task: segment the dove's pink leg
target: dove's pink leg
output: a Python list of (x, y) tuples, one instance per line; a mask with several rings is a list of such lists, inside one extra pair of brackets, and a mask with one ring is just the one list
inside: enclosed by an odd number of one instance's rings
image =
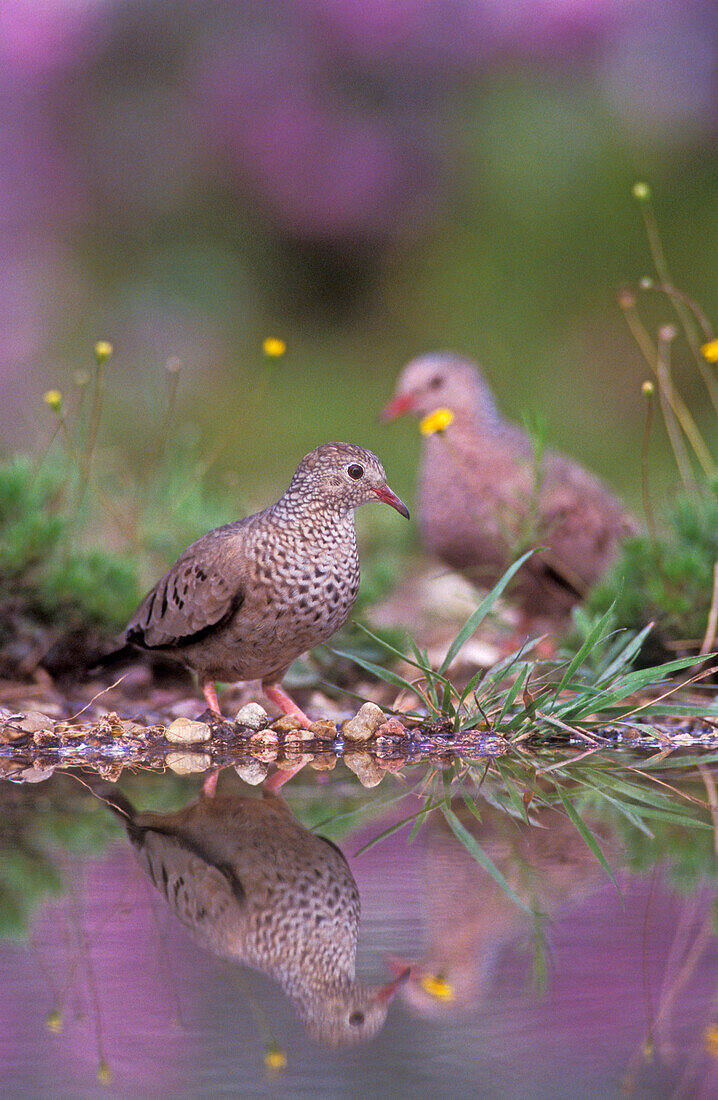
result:
[(268, 700), (278, 706), (284, 714), (297, 718), (301, 723), (304, 728), (309, 728), (312, 723), (310, 718), (306, 715), (283, 689), (277, 684), (262, 683), (262, 688)]
[[(286, 714), (298, 719), (304, 728), (308, 728), (311, 724), (311, 720), (279, 685), (263, 683), (262, 687), (268, 700), (276, 705)], [(302, 764), (290, 770), (277, 770), (264, 784), (264, 792), (275, 793), (290, 779), (299, 772), (304, 765)]]
[(216, 693), (215, 682), (211, 679), (204, 679), (201, 683), (202, 692), (210, 710), (221, 718), (221, 713)]

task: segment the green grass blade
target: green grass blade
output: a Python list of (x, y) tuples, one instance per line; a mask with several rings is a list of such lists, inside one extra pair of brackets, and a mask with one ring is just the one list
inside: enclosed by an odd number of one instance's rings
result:
[(601, 673), (596, 683), (601, 685), (609, 683), (622, 669), (631, 664), (641, 648), (645, 639), (652, 629), (653, 624), (648, 624), (623, 647), (617, 655)]
[(402, 677), (397, 674), (351, 652), (338, 649), (332, 649), (331, 652), (338, 656), (343, 657), (352, 661), (378, 678), (394, 686), (404, 688), (413, 692), (414, 688), (412, 684)]
[(496, 722), (496, 727), (500, 728), (505, 716), (512, 706), (518, 694), (523, 688), (531, 667), (528, 663), (524, 665), (506, 694), (500, 713)]
[(609, 622), (615, 604), (615, 600), (606, 612), (595, 624), (587, 637), (569, 663), (556, 689), (556, 697), (566, 687), (574, 673), (581, 665), (594, 647), (601, 641), (607, 630)]
[(486, 616), (520, 567), (536, 551), (532, 549), (524, 554), (507, 570), (499, 581), (481, 602), (478, 607), (469, 617), (452, 642), (443, 661), (439, 667), (438, 672), (443, 675), (468, 639), (475, 631)]

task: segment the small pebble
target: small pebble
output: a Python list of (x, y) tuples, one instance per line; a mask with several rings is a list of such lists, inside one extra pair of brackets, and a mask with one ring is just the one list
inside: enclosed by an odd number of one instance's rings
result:
[(259, 761), (254, 760), (246, 763), (235, 765), (235, 770), (238, 776), (245, 782), (251, 785), (257, 785), (263, 782), (267, 775), (269, 770), (268, 765)]
[(344, 755), (344, 762), (348, 768), (356, 774), (361, 784), (366, 788), (370, 788), (379, 784), (384, 777), (386, 771), (366, 752), (352, 752)]
[(304, 743), (313, 741), (317, 738), (308, 730), (300, 727), (287, 732), (284, 741), (285, 746), (288, 748), (293, 745), (300, 745)]
[(278, 770), (288, 771), (292, 771), (299, 766), (303, 766), (309, 763), (312, 758), (311, 754), (292, 754), (291, 758), (276, 761), (276, 766)]
[(343, 722), (341, 730), (342, 734), (345, 739), (352, 742), (364, 742), (373, 737), (378, 727), (385, 723), (385, 716), (381, 708), (371, 702), (366, 702), (362, 706), (355, 717)]
[(269, 724), (269, 719), (266, 711), (257, 703), (251, 702), (241, 707), (237, 712), (234, 720), (237, 724), (248, 729), (258, 731), (264, 729)]
[(0, 744), (8, 744), (27, 736), (26, 732), (13, 723), (3, 726), (0, 730)]
[(378, 738), (406, 738), (410, 733), (397, 717), (391, 717), (380, 724), (375, 731), (374, 736)]
[(53, 730), (55, 724), (53, 720), (43, 713), (36, 711), (28, 711), (20, 720), (13, 723), (17, 727), (27, 733), (33, 733), (41, 731), (49, 731)]
[(278, 734), (285, 735), (291, 731), (302, 728), (302, 723), (295, 717), (288, 715), (284, 715), (272, 722), (272, 729)]
[(181, 775), (205, 772), (211, 767), (211, 758), (209, 754), (203, 753), (192, 753), (172, 752), (167, 754), (166, 759), (167, 766), (175, 773)]
[(211, 735), (210, 727), (206, 723), (195, 721), (185, 717), (181, 717), (174, 720), (165, 730), (165, 738), (172, 743), (190, 744), (209, 741)]
[(318, 753), (313, 755), (309, 763), (312, 769), (318, 771), (327, 771), (335, 768), (337, 761), (337, 757), (335, 753)]
[(311, 723), (309, 730), (315, 739), (320, 740), (333, 740), (337, 737), (338, 733), (337, 727), (335, 722), (326, 718), (322, 718)]

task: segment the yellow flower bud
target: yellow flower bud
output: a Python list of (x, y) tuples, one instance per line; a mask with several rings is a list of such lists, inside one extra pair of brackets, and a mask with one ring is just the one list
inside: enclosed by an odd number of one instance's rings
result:
[(633, 185), (632, 192), (633, 197), (640, 202), (649, 201), (651, 197), (651, 190), (649, 185), (644, 182), (637, 182)]
[(428, 436), (437, 432), (443, 431), (454, 421), (454, 414), (449, 408), (438, 408), (421, 420), (419, 426), (420, 430), (422, 434)]
[(642, 384), (641, 391), (644, 397), (650, 398), (654, 395), (655, 391), (655, 387), (653, 382), (649, 380), (645, 380)]
[(73, 381), (75, 385), (81, 388), (87, 385), (90, 381), (90, 377), (87, 371), (78, 368), (73, 374)]
[(61, 1032), (63, 1022), (60, 1010), (56, 1008), (47, 1016), (45, 1023), (48, 1030), (55, 1034)]
[(56, 389), (52, 389), (45, 392), (43, 396), (44, 401), (54, 412), (59, 414), (62, 410), (63, 402), (63, 397), (61, 392)]
[(94, 347), (94, 353), (96, 362), (98, 366), (101, 365), (111, 357), (113, 353), (113, 345), (107, 341), (102, 340), (97, 342)]
[(262, 347), (263, 353), (269, 358), (278, 358), (284, 355), (286, 351), (286, 343), (278, 337), (268, 337), (263, 340)]
[(444, 1002), (452, 1002), (455, 998), (455, 994), (453, 986), (444, 977), (427, 974), (421, 980), (421, 986), (428, 994), (437, 1000)]
[(104, 1085), (110, 1084), (112, 1079), (110, 1068), (106, 1060), (102, 1059), (99, 1063), (97, 1071), (97, 1078), (98, 1082)]
[(718, 339), (714, 339), (702, 345), (701, 352), (706, 361), (710, 363), (718, 363)]
[(718, 1023), (713, 1022), (704, 1028), (703, 1035), (703, 1042), (704, 1048), (713, 1058), (718, 1058)]
[(287, 1064), (287, 1056), (285, 1051), (275, 1045), (271, 1045), (266, 1048), (264, 1056), (265, 1067), (272, 1072), (277, 1072), (284, 1069)]

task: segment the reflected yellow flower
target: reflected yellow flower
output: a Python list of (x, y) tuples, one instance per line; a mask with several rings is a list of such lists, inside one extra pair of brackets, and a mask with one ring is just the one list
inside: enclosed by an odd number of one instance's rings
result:
[(277, 1072), (284, 1069), (287, 1064), (287, 1057), (286, 1052), (277, 1046), (273, 1045), (266, 1048), (264, 1056), (265, 1067), (272, 1072)]
[(56, 389), (52, 389), (45, 392), (43, 396), (43, 400), (55, 413), (61, 413), (63, 402), (62, 392)]
[(713, 1058), (718, 1058), (718, 1023), (714, 1022), (705, 1027), (703, 1034), (703, 1042), (704, 1048)]
[(443, 431), (454, 421), (454, 414), (449, 408), (438, 408), (421, 420), (419, 426), (420, 430), (422, 434), (428, 436), (437, 432)]
[(452, 1002), (455, 998), (455, 994), (453, 986), (444, 977), (427, 974), (421, 978), (421, 986), (429, 995), (442, 1002)]
[(286, 343), (278, 337), (268, 337), (263, 340), (262, 347), (263, 353), (270, 358), (278, 358), (284, 355), (286, 351)]
[(710, 363), (718, 363), (718, 339), (714, 339), (702, 345), (701, 352), (706, 361)]
[(59, 1009), (54, 1009), (47, 1017), (45, 1023), (49, 1031), (56, 1034), (61, 1032), (63, 1024), (61, 1013)]
[(110, 1068), (106, 1060), (102, 1059), (99, 1063), (97, 1071), (97, 1078), (98, 1082), (104, 1085), (110, 1084), (112, 1079)]
[(651, 197), (651, 190), (648, 184), (641, 181), (642, 182), (637, 182), (633, 185), (632, 192), (634, 198), (639, 201), (648, 201)]

